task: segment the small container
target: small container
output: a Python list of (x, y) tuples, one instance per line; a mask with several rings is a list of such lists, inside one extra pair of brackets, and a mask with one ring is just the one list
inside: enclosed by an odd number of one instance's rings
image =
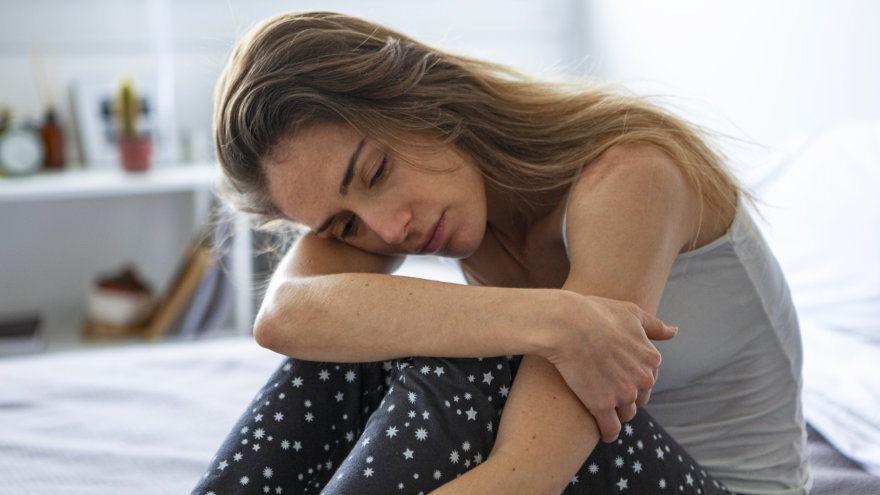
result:
[(90, 321), (101, 324), (119, 327), (135, 327), (146, 322), (153, 310), (154, 302), (152, 295), (144, 292), (134, 292), (96, 287), (89, 295), (87, 312)]
[(129, 266), (116, 274), (97, 280), (89, 293), (87, 303), (87, 317), (89, 322), (116, 327), (136, 327), (145, 323), (152, 313), (155, 302), (150, 288), (143, 282), (134, 268)]
[(58, 122), (56, 112), (51, 107), (47, 112), (43, 124), (40, 129), (40, 133), (44, 149), (44, 154), (43, 165), (46, 170), (58, 170), (62, 168), (65, 162), (64, 149), (64, 141), (62, 129)]

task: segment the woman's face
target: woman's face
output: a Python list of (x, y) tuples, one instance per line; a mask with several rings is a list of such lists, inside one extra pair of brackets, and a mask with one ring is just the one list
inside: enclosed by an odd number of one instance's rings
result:
[(264, 164), (271, 200), (286, 217), (308, 227), (318, 236), (336, 238), (361, 249), (378, 254), (432, 254), (461, 258), (471, 255), (481, 243), (485, 230), (487, 213), (484, 181), (474, 165), (452, 147), (420, 156), (408, 156), (406, 160), (359, 133), (350, 124), (322, 123), (310, 126), (293, 137), (281, 141)]

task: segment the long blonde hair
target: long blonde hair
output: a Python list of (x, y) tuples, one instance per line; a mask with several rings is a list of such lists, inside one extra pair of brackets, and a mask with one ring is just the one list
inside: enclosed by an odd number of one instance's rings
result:
[(221, 190), (236, 207), (271, 220), (280, 215), (269, 199), (262, 161), (270, 156), (279, 140), (316, 121), (346, 121), (363, 133), (390, 147), (407, 147), (400, 136), (413, 132), (431, 135), (439, 145), (453, 144), (473, 158), (488, 183), (518, 194), (521, 198), (560, 197), (583, 169), (614, 145), (639, 142), (656, 145), (671, 156), (711, 208), (728, 208), (740, 189), (700, 130), (644, 99), (611, 86), (588, 81), (569, 83), (536, 81), (503, 66), (436, 50), (394, 31), (354, 17), (332, 13), (284, 13), (261, 22), (238, 42), (216, 86), (214, 120), (215, 149), (224, 172)]

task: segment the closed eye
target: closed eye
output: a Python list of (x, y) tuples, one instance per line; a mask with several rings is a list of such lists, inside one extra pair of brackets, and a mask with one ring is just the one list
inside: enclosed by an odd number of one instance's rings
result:
[(348, 219), (338, 237), (341, 241), (357, 232), (355, 230), (355, 226), (356, 219), (355, 215), (351, 215)]
[(384, 158), (374, 174), (369, 183), (370, 187), (374, 186), (378, 182), (383, 178), (386, 172), (387, 158)]

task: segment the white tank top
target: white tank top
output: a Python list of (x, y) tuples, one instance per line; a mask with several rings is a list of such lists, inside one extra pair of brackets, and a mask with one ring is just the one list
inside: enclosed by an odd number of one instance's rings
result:
[(797, 316), (781, 269), (745, 209), (741, 206), (731, 227), (722, 237), (696, 250), (680, 254), (675, 260), (661, 298), (657, 315), (665, 322), (680, 327), (674, 340), (654, 343), (663, 356), (658, 379), (646, 409), (702, 466), (734, 492), (752, 494), (807, 494), (811, 483), (807, 462), (806, 435), (800, 400), (802, 353)]

